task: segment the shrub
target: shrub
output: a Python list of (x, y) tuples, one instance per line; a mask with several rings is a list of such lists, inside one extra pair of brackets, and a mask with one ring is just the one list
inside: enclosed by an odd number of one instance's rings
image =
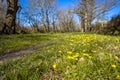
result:
[(21, 27), (21, 33), (25, 34), (30, 33), (34, 32), (33, 31), (33, 30), (27, 27)]
[(120, 33), (120, 14), (116, 16), (115, 16), (108, 22), (107, 26), (104, 30), (104, 31), (106, 34), (115, 35), (119, 35)]

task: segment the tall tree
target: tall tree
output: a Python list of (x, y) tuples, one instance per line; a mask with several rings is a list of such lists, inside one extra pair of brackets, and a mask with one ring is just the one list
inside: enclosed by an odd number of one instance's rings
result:
[(16, 14), (19, 8), (18, 4), (18, 0), (7, 0), (7, 10), (5, 18), (4, 26), (1, 33), (10, 34), (15, 34), (16, 32)]
[(62, 32), (70, 32), (75, 31), (75, 23), (74, 19), (73, 14), (72, 14), (70, 9), (65, 9), (67, 10), (62, 11), (64, 10), (60, 10), (57, 15), (58, 16), (58, 20), (61, 33)]
[[(29, 8), (27, 16), (33, 18), (31, 19), (35, 19), (31, 22), (34, 23), (36, 19), (38, 21), (39, 21), (40, 24), (38, 24), (39, 28), (41, 27), (41, 30), (42, 28), (44, 32), (50, 32), (51, 31), (51, 27), (52, 25), (51, 25), (53, 21), (53, 26), (54, 24), (55, 26), (55, 21), (51, 20), (56, 18), (55, 17), (54, 15), (53, 17), (54, 13), (53, 10), (55, 9), (54, 6), (54, 1), (56, 0), (35, 0), (37, 1), (32, 0), (28, 0), (29, 2), (28, 8), (29, 6)], [(36, 18), (34, 17), (37, 16)]]
[(81, 26), (83, 30), (81, 31), (85, 32), (89, 32), (91, 27), (91, 25), (93, 21), (94, 20), (103, 14), (109, 11), (114, 7), (119, 4), (120, 1), (118, 0), (100, 0), (102, 1), (94, 0), (78, 0), (79, 2), (77, 3), (79, 3), (75, 9), (75, 13), (78, 14), (78, 15), (81, 19)]
[(0, 0), (0, 32), (1, 34), (1, 30), (2, 30), (5, 17), (6, 10), (6, 6), (5, 2), (3, 2)]

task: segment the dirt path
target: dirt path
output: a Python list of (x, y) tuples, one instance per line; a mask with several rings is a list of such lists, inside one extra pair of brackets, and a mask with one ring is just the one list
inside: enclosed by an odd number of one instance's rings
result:
[(29, 46), (29, 47), (23, 50), (16, 51), (8, 52), (3, 55), (0, 56), (0, 61), (6, 61), (16, 58), (24, 56), (25, 54), (34, 52), (39, 48), (49, 45), (54, 43), (59, 39), (55, 40), (52, 40), (38, 44), (33, 46)]

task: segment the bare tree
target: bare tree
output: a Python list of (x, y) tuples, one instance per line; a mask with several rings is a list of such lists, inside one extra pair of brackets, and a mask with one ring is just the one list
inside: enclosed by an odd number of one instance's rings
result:
[(75, 23), (73, 15), (70, 10), (71, 9), (67, 9), (64, 11), (59, 11), (58, 14), (58, 20), (60, 28), (61, 31), (64, 32), (70, 32), (75, 31)]
[(55, 11), (53, 7), (52, 12), (52, 17), (51, 15), (52, 19), (52, 22), (53, 32), (56, 32), (56, 24), (55, 26), (56, 20), (56, 12), (55, 14), (56, 9)]
[[(43, 28), (43, 31), (46, 32), (50, 32), (51, 31), (51, 27), (52, 21), (53, 21), (54, 25), (55, 23), (56, 22), (52, 20), (52, 19), (56, 17), (53, 17), (53, 13), (54, 13), (53, 11), (54, 7), (54, 0), (39, 0), (33, 1), (35, 0), (29, 0), (30, 5), (29, 3), (28, 7), (29, 9), (27, 13), (31, 16), (29, 16), (30, 17), (32, 18), (32, 22), (33, 24), (36, 20), (37, 21), (41, 24), (35, 24), (42, 27), (40, 28)], [(28, 17), (28, 14), (27, 16)], [(35, 17), (36, 16), (38, 17)]]
[(97, 4), (98, 0), (79, 0), (79, 2), (77, 3), (79, 3), (75, 9), (75, 13), (78, 14), (78, 15), (81, 19), (81, 25), (84, 33), (85, 32), (89, 32), (91, 27), (92, 21), (96, 19), (98, 17), (110, 10), (114, 7), (119, 4), (120, 1), (118, 0), (103, 0), (99, 1), (99, 5), (98, 2)]
[[(0, 31), (2, 30), (4, 21), (5, 19), (6, 7), (6, 6), (5, 2), (2, 2), (2, 0), (0, 0), (0, 23), (1, 27), (0, 25)], [(0, 33), (1, 33), (2, 32), (0, 32)]]

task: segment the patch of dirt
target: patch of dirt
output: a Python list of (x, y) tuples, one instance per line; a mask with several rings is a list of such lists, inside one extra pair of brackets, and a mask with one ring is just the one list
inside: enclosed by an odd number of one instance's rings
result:
[(49, 45), (55, 43), (55, 40), (51, 40), (51, 41), (44, 42), (36, 45), (30, 46), (27, 48), (23, 50), (14, 51), (3, 53), (4, 54), (0, 56), (0, 61), (5, 61), (9, 60), (20, 57), (23, 57), (25, 54), (34, 52), (39, 48)]

